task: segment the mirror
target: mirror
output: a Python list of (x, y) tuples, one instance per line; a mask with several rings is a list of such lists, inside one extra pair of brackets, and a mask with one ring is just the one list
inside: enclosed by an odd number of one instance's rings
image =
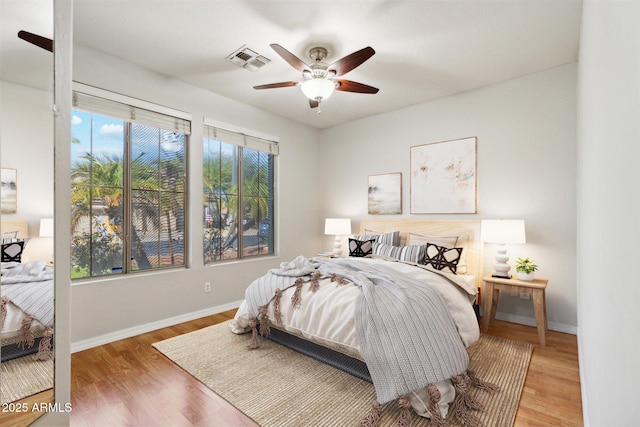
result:
[(53, 178), (54, 118), (52, 110), (53, 98), (53, 53), (18, 38), (18, 31), (23, 30), (53, 39), (53, 0), (1, 0), (0, 5), (0, 173), (2, 181), (0, 220), (0, 231), (2, 235), (2, 274), (0, 278), (0, 405), (0, 425), (27, 425), (43, 412), (33, 411), (34, 405), (53, 402), (53, 382), (54, 376), (53, 345)]

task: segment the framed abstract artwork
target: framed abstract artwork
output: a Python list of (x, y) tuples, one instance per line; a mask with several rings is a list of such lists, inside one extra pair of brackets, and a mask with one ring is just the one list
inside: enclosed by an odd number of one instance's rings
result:
[(391, 174), (370, 175), (368, 178), (368, 213), (371, 215), (398, 214), (402, 214), (402, 200), (401, 173), (389, 173)]
[(468, 137), (460, 139), (420, 145), (411, 147), (410, 172), (410, 213), (417, 214), (477, 213), (476, 195), (476, 159), (477, 137)]
[(5, 214), (12, 214), (17, 212), (17, 169), (0, 168), (0, 179), (1, 183), (0, 192), (0, 213)]

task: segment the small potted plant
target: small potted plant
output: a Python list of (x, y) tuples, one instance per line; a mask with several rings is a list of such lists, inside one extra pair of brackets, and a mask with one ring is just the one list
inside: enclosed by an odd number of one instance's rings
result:
[(534, 278), (534, 272), (537, 271), (538, 267), (533, 260), (528, 257), (526, 258), (517, 258), (516, 263), (516, 269), (517, 275), (519, 280), (528, 281), (532, 281)]

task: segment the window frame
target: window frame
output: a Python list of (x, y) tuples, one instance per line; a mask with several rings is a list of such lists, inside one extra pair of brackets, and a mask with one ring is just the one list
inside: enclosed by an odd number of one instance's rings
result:
[[(203, 125), (203, 151), (208, 139), (212, 139), (222, 143), (235, 146), (237, 150), (236, 162), (237, 168), (236, 173), (238, 200), (237, 205), (238, 215), (242, 216), (242, 210), (245, 205), (244, 184), (244, 156), (243, 149), (248, 148), (263, 153), (273, 155), (273, 165), (271, 209), (271, 234), (272, 241), (269, 253), (260, 255), (246, 255), (244, 245), (244, 233), (238, 230), (237, 235), (238, 247), (235, 258), (223, 258), (207, 261), (205, 245), (203, 245), (202, 259), (204, 266), (212, 266), (227, 262), (245, 261), (277, 256), (278, 250), (277, 224), (278, 212), (278, 172), (279, 138), (207, 118), (205, 118)], [(222, 138), (212, 137), (211, 132), (219, 132), (227, 135), (228, 138)], [(206, 171), (203, 164), (203, 189)], [(201, 238), (205, 239), (205, 229), (204, 224)], [(206, 211), (204, 207), (202, 215), (206, 217)], [(203, 155), (203, 163), (206, 161), (207, 156)], [(261, 221), (257, 221), (259, 230)], [(206, 195), (203, 191), (203, 202)], [(253, 196), (245, 196), (248, 198)]]
[[(135, 274), (151, 273), (173, 269), (183, 269), (189, 267), (189, 232), (190, 228), (189, 205), (190, 201), (189, 164), (189, 145), (191, 138), (192, 115), (188, 113), (79, 83), (74, 82), (72, 95), (74, 99), (72, 103), (72, 110), (79, 110), (87, 113), (123, 121), (123, 188), (122, 272), (117, 272), (72, 278), (72, 282), (106, 279), (122, 278)], [(172, 265), (160, 265), (143, 269), (134, 269), (131, 260), (134, 242), (132, 238), (134, 209), (133, 193), (134, 193), (132, 172), (133, 160), (132, 156), (133, 144), (132, 128), (135, 123), (157, 129), (161, 132), (176, 132), (184, 136), (183, 154), (183, 187), (182, 191), (183, 215), (182, 233), (183, 259), (180, 264)], [(76, 106), (76, 96), (95, 97), (98, 101), (97, 112), (84, 105)], [(120, 108), (115, 110), (113, 114), (105, 113), (100, 104), (99, 99), (103, 100), (105, 104), (120, 104)], [(159, 196), (167, 192), (159, 188), (155, 191)], [(167, 116), (163, 119), (154, 122), (159, 116)], [(162, 225), (162, 219), (159, 212), (158, 217)], [(124, 117), (128, 112), (131, 117)], [(74, 184), (72, 179), (71, 185), (73, 189)], [(89, 188), (94, 188), (92, 182)]]

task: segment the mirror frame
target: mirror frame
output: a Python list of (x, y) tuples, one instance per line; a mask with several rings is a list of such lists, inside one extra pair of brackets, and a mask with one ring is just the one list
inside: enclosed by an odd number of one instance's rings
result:
[(48, 413), (38, 419), (34, 425), (51, 426), (66, 426), (70, 425), (71, 398), (70, 394), (71, 384), (71, 354), (70, 305), (71, 301), (70, 262), (70, 230), (71, 182), (70, 170), (71, 166), (69, 145), (71, 138), (73, 22), (73, 0), (54, 0), (54, 103), (56, 111), (54, 126), (54, 260), (55, 301), (54, 395), (57, 411)]

